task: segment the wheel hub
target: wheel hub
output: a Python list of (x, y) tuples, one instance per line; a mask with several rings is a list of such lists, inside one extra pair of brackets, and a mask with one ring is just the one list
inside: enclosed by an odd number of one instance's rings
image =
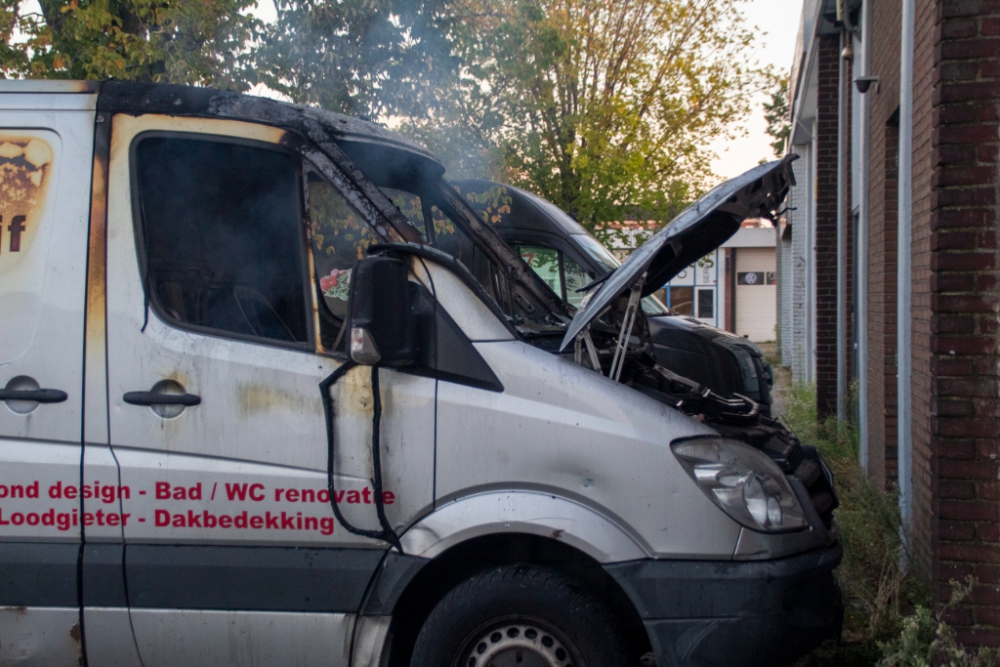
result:
[(459, 664), (463, 667), (574, 667), (573, 659), (566, 645), (552, 633), (534, 624), (519, 622), (512, 622), (501, 625), (481, 634), (478, 639), (468, 645), (465, 659)]

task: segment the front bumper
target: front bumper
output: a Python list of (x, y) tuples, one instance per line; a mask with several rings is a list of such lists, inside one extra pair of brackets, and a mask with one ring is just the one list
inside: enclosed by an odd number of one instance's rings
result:
[(776, 667), (796, 659), (829, 638), (839, 636), (843, 613), (840, 589), (831, 571), (841, 562), (842, 546), (837, 543), (833, 546), (778, 560), (746, 562), (642, 560), (604, 566), (629, 596), (642, 618), (651, 642), (658, 667)]

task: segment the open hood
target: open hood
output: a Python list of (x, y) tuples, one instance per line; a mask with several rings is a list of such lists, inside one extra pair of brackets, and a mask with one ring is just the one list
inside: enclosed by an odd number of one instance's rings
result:
[(785, 198), (790, 187), (795, 184), (791, 164), (798, 156), (790, 153), (783, 158), (752, 169), (715, 187), (683, 211), (671, 222), (630, 255), (624, 262), (589, 294), (569, 326), (559, 349), (565, 349), (575, 337), (611, 304), (645, 276), (641, 296), (648, 295), (702, 257), (719, 247), (735, 234), (744, 220), (753, 217), (772, 217), (776, 208)]

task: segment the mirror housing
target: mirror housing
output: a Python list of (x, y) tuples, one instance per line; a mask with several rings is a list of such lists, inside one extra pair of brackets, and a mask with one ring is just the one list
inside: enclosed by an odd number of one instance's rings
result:
[(349, 318), (346, 344), (349, 357), (359, 364), (398, 367), (410, 365), (417, 361), (417, 334), (408, 277), (409, 267), (405, 262), (395, 258), (379, 255), (363, 259), (356, 266), (352, 276), (348, 307)]

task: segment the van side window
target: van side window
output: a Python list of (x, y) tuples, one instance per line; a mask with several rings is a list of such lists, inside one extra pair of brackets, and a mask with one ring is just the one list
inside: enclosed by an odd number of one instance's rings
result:
[(572, 306), (578, 307), (582, 301), (584, 294), (577, 291), (590, 283), (593, 279), (577, 262), (563, 252), (542, 245), (519, 245), (518, 249), (521, 257), (537, 275), (543, 279), (555, 293)]
[(309, 343), (305, 289), (299, 160), (288, 154), (263, 146), (214, 139), (153, 135), (140, 138), (134, 146), (134, 170), (148, 294), (162, 316), (197, 329), (288, 343)]
[(320, 338), (324, 348), (330, 351), (339, 348), (343, 340), (352, 272), (359, 261), (364, 258), (368, 247), (379, 242), (378, 238), (338, 190), (315, 171), (307, 167), (309, 214), (316, 287), (321, 298), (320, 311)]

